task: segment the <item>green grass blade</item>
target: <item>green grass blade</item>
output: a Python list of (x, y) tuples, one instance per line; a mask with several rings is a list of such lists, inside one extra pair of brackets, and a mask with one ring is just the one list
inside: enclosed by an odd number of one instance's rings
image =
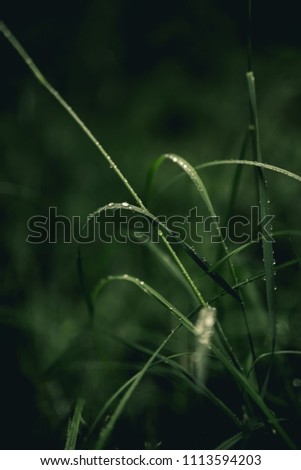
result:
[[(227, 293), (240, 302), (240, 297), (235, 291), (221, 275), (213, 270), (207, 260), (199, 255), (194, 248), (188, 245), (185, 241), (181, 241), (176, 234), (165, 225), (155, 216), (147, 210), (125, 202), (121, 203), (111, 203), (98, 209), (88, 216), (88, 220), (85, 226), (95, 217), (107, 210), (126, 210), (138, 213), (147, 218), (155, 227), (162, 231), (166, 232), (169, 237), (176, 243), (180, 245), (184, 250), (194, 261), (214, 282), (227, 291)], [(199, 299), (202, 304), (206, 304), (202, 296)]]
[(79, 398), (76, 403), (74, 414), (69, 424), (67, 433), (67, 437), (65, 446), (65, 450), (72, 450), (76, 449), (76, 444), (78, 436), (80, 424), (82, 419), (82, 414), (85, 402), (82, 398)]
[(230, 295), (241, 304), (241, 300), (240, 296), (230, 285), (219, 273), (214, 270), (207, 260), (199, 255), (194, 248), (190, 247), (187, 243), (183, 242), (181, 245), (187, 253), (204, 272), (207, 275), (216, 283), (226, 291)]
[(158, 292), (150, 286), (143, 281), (130, 275), (125, 274), (123, 275), (109, 276), (101, 281), (96, 287), (94, 291), (94, 300), (102, 288), (108, 283), (114, 281), (124, 281), (132, 283), (135, 285), (145, 293), (151, 296), (157, 300), (161, 304), (171, 312), (190, 332), (194, 332), (194, 326), (188, 318), (184, 315), (172, 304), (166, 299)]
[(226, 159), (224, 160), (215, 160), (198, 165), (195, 168), (195, 170), (199, 170), (215, 166), (226, 165), (242, 165), (256, 167), (264, 169), (278, 173), (282, 175), (293, 179), (301, 183), (301, 176), (298, 175), (292, 172), (277, 166), (257, 161), (248, 160), (230, 159)]
[[(214, 270), (222, 264), (227, 261), (228, 258), (236, 255), (251, 246), (258, 243), (260, 240), (260, 236), (258, 240), (254, 240), (244, 244), (233, 250), (214, 264), (212, 267)], [(277, 231), (273, 232), (273, 237), (276, 238), (284, 236), (296, 236), (301, 237), (301, 231), (295, 230), (280, 230), (282, 231)], [(276, 269), (276, 266), (273, 267)]]
[(161, 165), (164, 161), (165, 160), (164, 156), (160, 156), (159, 158), (154, 161), (149, 170), (147, 174), (145, 186), (145, 198), (147, 205), (149, 204), (150, 200), (153, 183), (154, 178)]
[[(190, 178), (205, 204), (209, 213), (213, 219), (215, 227), (221, 242), (221, 245), (226, 255), (228, 254), (228, 248), (223, 238), (219, 222), (212, 203), (205, 185), (195, 169), (188, 161), (179, 155), (171, 154), (164, 154), (155, 161), (149, 173), (148, 182), (148, 193), (150, 190), (150, 186), (154, 178), (155, 173), (164, 161), (164, 160), (168, 160), (179, 166), (186, 175)], [(185, 243), (182, 246), (189, 255), (211, 279), (226, 290), (233, 298), (239, 302), (242, 311), (245, 324), (251, 352), (254, 361), (256, 357), (253, 342), (248, 322), (245, 307), (239, 292), (235, 291), (221, 275), (215, 271), (205, 259), (200, 257), (194, 249)], [(230, 257), (227, 257), (228, 262), (234, 283), (238, 282), (233, 263)], [(232, 358), (234, 353), (230, 347), (229, 352)], [(235, 359), (236, 364), (239, 364), (239, 360)], [(226, 341), (226, 346), (229, 344)]]
[[(243, 281), (239, 282), (240, 283), (232, 287), (235, 289), (236, 288), (240, 288), (244, 286), (257, 280), (262, 279), (265, 277), (265, 272), (261, 272), (249, 277)], [(300, 263), (301, 262), (301, 258), (294, 258), (294, 259), (284, 262), (273, 267), (276, 272), (286, 268)], [(212, 297), (209, 301), (209, 303), (212, 303), (218, 299), (222, 296), (226, 294), (226, 292), (224, 291), (220, 291), (216, 296)]]
[[(222, 244), (226, 253), (228, 252), (228, 248), (224, 242), (214, 209), (206, 187), (193, 166), (182, 157), (174, 154), (164, 154), (155, 161), (150, 170), (147, 181), (148, 193), (150, 192), (150, 188), (155, 175), (164, 160), (168, 160), (178, 165), (189, 177), (192, 181), (198, 192), (201, 196), (206, 206), (209, 213), (215, 222), (214, 223)], [(197, 254), (196, 250), (184, 242), (181, 244), (183, 248), (189, 255), (214, 282), (227, 289), (228, 293), (241, 303), (241, 300), (238, 294), (231, 287), (224, 278), (212, 270), (208, 262)], [(235, 272), (230, 260), (229, 262), (235, 283), (236, 280)]]
[(266, 423), (259, 423), (247, 429), (245, 429), (232, 436), (221, 443), (216, 449), (217, 450), (227, 450), (231, 449), (242, 440), (246, 438), (250, 433), (261, 428), (264, 428), (265, 424)]
[[(231, 189), (228, 206), (226, 213), (225, 220), (228, 221), (236, 206), (236, 202), (238, 197), (239, 192), (239, 188), (242, 174), (243, 166), (237, 166), (236, 170), (234, 175), (232, 184), (230, 185)], [(246, 155), (247, 146), (248, 146), (250, 130), (248, 129), (245, 134), (239, 156), (239, 160), (244, 160)]]
[(258, 362), (265, 358), (271, 357), (272, 353), (274, 356), (283, 355), (301, 355), (301, 351), (289, 350), (281, 350), (277, 351), (272, 352), (274, 353), (268, 352), (269, 353), (264, 353), (257, 357), (256, 360), (251, 366), (249, 370), (248, 375), (249, 375), (255, 366)]
[[(262, 237), (262, 246), (264, 261), (266, 295), (266, 299), (272, 338), (271, 351), (274, 352), (276, 345), (276, 314), (275, 291), (274, 263), (273, 246), (271, 242)], [(262, 163), (261, 147), (259, 133), (258, 116), (256, 96), (255, 81), (254, 75), (251, 71), (247, 73), (247, 78), (251, 108), (251, 123), (254, 127), (253, 144), (254, 159), (261, 163)], [(260, 217), (262, 221), (268, 214), (268, 209), (267, 182), (266, 182), (263, 168), (258, 168), (258, 181), (259, 195)], [(263, 397), (267, 388), (271, 371), (273, 354), (272, 355), (270, 365), (268, 369), (262, 391)], [(272, 228), (268, 226), (267, 230), (270, 236), (272, 234)]]

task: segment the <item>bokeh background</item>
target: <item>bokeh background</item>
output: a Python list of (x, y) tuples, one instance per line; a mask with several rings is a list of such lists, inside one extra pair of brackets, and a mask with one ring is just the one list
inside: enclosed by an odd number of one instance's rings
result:
[[(0, 322), (1, 346), (1, 448), (63, 448), (67, 424), (77, 396), (84, 396), (87, 402), (83, 435), (107, 398), (146, 361), (146, 356), (126, 342), (139, 343), (154, 349), (169, 331), (170, 319), (152, 300), (130, 286), (119, 283), (106, 287), (97, 304), (97, 314), (92, 337), (88, 327), (89, 319), (76, 268), (76, 244), (63, 244), (61, 232), (57, 244), (28, 245), (27, 219), (36, 214), (47, 215), (49, 206), (56, 206), (60, 214), (85, 216), (108, 202), (131, 201), (124, 187), (92, 144), (64, 111), (39, 84), (5, 39), (1, 37), (0, 169), (1, 243)], [(131, 0), (60, 2), (55, 0), (50, 3), (16, 2), (2, 6), (1, 16), (52, 84), (72, 106), (105, 147), (140, 195), (144, 195), (147, 171), (156, 157), (166, 152), (179, 153), (195, 165), (211, 160), (238, 157), (249, 120), (248, 96), (245, 75), (247, 68), (248, 15), (246, 2), (218, 0), (161, 1), (143, 2)], [(301, 174), (301, 80), (300, 29), (296, 5), (291, 1), (280, 3), (255, 1), (253, 24), (253, 67), (256, 77), (263, 156), (265, 161)], [(161, 442), (164, 448), (212, 448), (234, 432), (217, 410), (160, 369), (143, 382), (119, 424), (111, 445), (120, 448), (141, 448)], [(147, 247), (132, 245), (103, 245), (98, 243), (82, 248), (87, 286), (91, 290), (99, 279), (109, 274), (126, 273), (139, 276), (189, 313), (195, 305), (186, 290), (176, 282)], [(300, 348), (299, 267), (294, 267), (277, 276), (279, 315), (279, 347)], [(301, 212), (299, 184), (281, 176), (268, 173), (271, 208), (276, 215), (274, 230), (299, 229)], [(153, 197), (150, 207), (156, 214), (185, 214), (195, 203), (204, 209), (190, 183), (183, 179)], [(216, 167), (203, 171), (202, 176), (219, 214), (225, 214), (225, 201), (230, 197), (234, 168)], [(264, 348), (266, 321), (263, 284), (248, 287), (246, 292), (257, 345)], [(249, 169), (244, 169), (236, 211), (246, 215), (256, 198), (254, 173)], [(231, 317), (222, 310), (225, 327), (243, 357), (246, 350), (242, 319), (237, 319), (234, 304), (229, 301), (234, 312)], [(260, 249), (255, 247), (236, 259), (241, 280), (262, 270)], [(287, 239), (276, 244), (275, 255), (277, 263), (301, 254), (297, 238), (292, 245)], [(287, 413), (299, 417), (300, 388), (292, 387), (292, 381), (297, 379), (298, 361), (290, 361), (287, 379), (296, 408)], [(222, 385), (229, 404), (235, 406), (236, 396), (232, 382), (223, 376), (211, 383), (217, 390)], [(170, 181), (179, 171), (166, 163), (156, 179), (154, 193)], [(204, 278), (199, 281), (197, 268), (181, 255), (209, 300), (217, 288)], [(213, 263), (218, 253), (206, 244), (200, 251)], [(180, 350), (188, 339), (182, 334), (173, 344), (173, 350)], [(187, 431), (196, 420), (200, 421), (198, 435)]]

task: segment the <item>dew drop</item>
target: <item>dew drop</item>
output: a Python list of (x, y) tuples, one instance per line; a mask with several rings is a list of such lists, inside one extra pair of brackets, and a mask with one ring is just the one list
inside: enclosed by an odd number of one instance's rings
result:
[(297, 387), (295, 388), (301, 387), (301, 379), (297, 378), (295, 378), (292, 383), (293, 387)]
[(127, 202), (123, 202), (122, 205), (124, 207), (129, 207), (129, 204)]

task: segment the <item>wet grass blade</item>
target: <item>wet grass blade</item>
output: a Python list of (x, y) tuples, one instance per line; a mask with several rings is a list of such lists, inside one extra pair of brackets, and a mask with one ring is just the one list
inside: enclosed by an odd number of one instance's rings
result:
[[(182, 157), (174, 154), (165, 154), (156, 159), (151, 168), (147, 180), (147, 192), (150, 193), (151, 187), (155, 174), (165, 160), (168, 160), (179, 166), (188, 176), (192, 181), (198, 192), (201, 196), (206, 206), (209, 213), (213, 219), (219, 237), (226, 253), (228, 252), (228, 248), (224, 242), (219, 224), (212, 203), (205, 185), (193, 166)], [(210, 269), (210, 265), (205, 259), (199, 255), (194, 248), (190, 247), (187, 243), (183, 242), (181, 246), (196, 263), (211, 279), (222, 287), (225, 288), (230, 295), (241, 303), (240, 295), (234, 291), (224, 278), (219, 274)], [(235, 283), (237, 280), (235, 274), (234, 268), (230, 260), (229, 262), (231, 271)]]
[(177, 308), (166, 299), (158, 292), (150, 286), (143, 281), (127, 274), (122, 275), (109, 276), (99, 282), (94, 291), (93, 299), (97, 299), (96, 298), (102, 288), (107, 284), (113, 281), (124, 281), (132, 283), (135, 285), (145, 293), (151, 296), (156, 299), (159, 303), (169, 310), (169, 312), (173, 314), (190, 332), (194, 332), (194, 326), (187, 317), (180, 312)]
[[(226, 262), (229, 257), (232, 257), (245, 250), (249, 247), (255, 244), (259, 243), (260, 239), (260, 236), (258, 240), (251, 241), (242, 245), (228, 253), (228, 254), (215, 263), (212, 267), (213, 271), (214, 270), (221, 265)], [(284, 230), (280, 231), (277, 231), (273, 232), (273, 237), (276, 238), (284, 236), (296, 236), (301, 237), (301, 231), (293, 230)]]
[[(216, 283), (225, 290), (227, 291), (227, 293), (240, 302), (240, 297), (221, 275), (211, 269), (211, 267), (207, 261), (197, 253), (195, 249), (180, 239), (178, 235), (161, 222), (157, 217), (146, 210), (126, 202), (120, 203), (111, 203), (98, 209), (89, 215), (86, 225), (97, 216), (103, 212), (109, 210), (126, 210), (138, 213), (147, 218), (153, 225), (153, 226), (166, 233), (170, 239), (183, 248), (184, 250), (205, 273)], [(203, 299), (203, 304), (206, 304)]]
[[(232, 287), (234, 288), (240, 288), (260, 279), (263, 279), (265, 275), (265, 272), (261, 272), (249, 277), (243, 281), (239, 282), (240, 283), (234, 286)], [(301, 262), (301, 258), (294, 258), (294, 259), (284, 262), (273, 267), (276, 272), (300, 263)], [(216, 296), (212, 297), (209, 301), (209, 303), (212, 303), (227, 293), (224, 291), (220, 291)]]
[(76, 444), (78, 436), (80, 424), (82, 419), (82, 414), (85, 402), (82, 398), (79, 398), (76, 403), (74, 414), (69, 424), (67, 433), (67, 437), (65, 446), (65, 450), (75, 450), (76, 448)]
[[(270, 324), (272, 341), (271, 348), (271, 360), (262, 389), (262, 395), (264, 396), (267, 388), (272, 366), (273, 356), (276, 345), (276, 312), (275, 293), (274, 260), (272, 243), (263, 236), (262, 239), (263, 260), (264, 264), (266, 287), (266, 300)], [(249, 96), (251, 108), (251, 123), (254, 127), (253, 142), (253, 149), (255, 160), (262, 164), (261, 147), (259, 133), (258, 115), (254, 74), (251, 71), (247, 73), (247, 79), (249, 92)], [(268, 213), (268, 209), (267, 182), (266, 182), (263, 168), (258, 168), (259, 207), (261, 220), (264, 220)], [(268, 226), (267, 231), (270, 236), (272, 235), (272, 228)]]
[(204, 163), (196, 166), (194, 170), (199, 170), (215, 166), (226, 165), (242, 165), (256, 167), (275, 172), (295, 180), (301, 183), (301, 176), (277, 166), (257, 161), (248, 160), (230, 159), (223, 160), (215, 160)]
[(182, 246), (183, 248), (195, 262), (204, 272), (206, 274), (216, 283), (221, 287), (231, 296), (241, 304), (241, 300), (240, 296), (230, 285), (220, 274), (213, 270), (212, 266), (208, 262), (205, 258), (199, 256), (195, 249), (189, 246), (187, 243), (183, 242)]

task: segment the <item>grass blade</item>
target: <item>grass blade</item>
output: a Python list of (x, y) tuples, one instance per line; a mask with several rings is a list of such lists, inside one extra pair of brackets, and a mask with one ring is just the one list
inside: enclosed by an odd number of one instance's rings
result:
[[(262, 246), (264, 261), (264, 265), (266, 285), (266, 298), (272, 338), (271, 351), (272, 351), (271, 360), (262, 390), (263, 397), (267, 388), (272, 365), (273, 355), (276, 345), (276, 315), (275, 292), (274, 264), (273, 247), (272, 243), (264, 237), (262, 237)], [(247, 78), (251, 108), (251, 123), (254, 127), (253, 142), (253, 149), (255, 160), (262, 164), (261, 146), (260, 143), (256, 94), (254, 73), (250, 71), (247, 74)], [(262, 221), (268, 214), (268, 209), (267, 182), (266, 182), (263, 168), (258, 168), (258, 178), (260, 217)], [(272, 236), (272, 228), (268, 226), (267, 231)]]
[(65, 450), (75, 450), (76, 448), (76, 444), (78, 436), (80, 424), (82, 419), (82, 413), (84, 406), (85, 401), (81, 398), (79, 398), (76, 403), (74, 414), (69, 424), (67, 433), (67, 437), (65, 446)]
[(184, 315), (173, 305), (158, 292), (150, 286), (143, 281), (127, 274), (121, 275), (109, 276), (99, 282), (94, 291), (93, 296), (95, 300), (100, 291), (104, 286), (110, 282), (115, 281), (124, 281), (133, 283), (135, 285), (145, 293), (151, 296), (156, 299), (159, 303), (169, 310), (190, 332), (194, 332), (194, 326), (186, 316)]
[(199, 170), (215, 166), (224, 165), (240, 165), (251, 166), (260, 168), (275, 172), (293, 179), (301, 183), (301, 176), (277, 166), (257, 161), (248, 160), (230, 159), (226, 159), (224, 160), (216, 160), (204, 163), (196, 166), (194, 170)]
[(247, 437), (247, 435), (254, 431), (264, 427), (266, 423), (259, 423), (247, 429), (245, 429), (232, 436), (226, 440), (221, 443), (216, 449), (217, 450), (228, 450), (232, 448), (239, 442), (243, 439)]
[(257, 357), (255, 363), (252, 364), (248, 373), (248, 375), (249, 375), (257, 363), (263, 359), (269, 357), (271, 357), (272, 353), (274, 356), (281, 355), (301, 355), (301, 351), (289, 350), (281, 350), (277, 351), (272, 352), (274, 353), (268, 352), (269, 353), (264, 353)]
[[(148, 219), (154, 227), (166, 232), (169, 237), (176, 243), (180, 245), (184, 250), (194, 261), (214, 282), (227, 291), (227, 293), (240, 302), (240, 297), (235, 291), (220, 274), (211, 269), (210, 264), (196, 252), (196, 250), (188, 245), (185, 241), (182, 241), (176, 233), (172, 231), (155, 216), (147, 210), (125, 202), (121, 203), (111, 203), (98, 209), (88, 216), (88, 220), (85, 226), (95, 217), (107, 210), (128, 210), (140, 214)], [(201, 295), (200, 301), (204, 306), (205, 302)]]

